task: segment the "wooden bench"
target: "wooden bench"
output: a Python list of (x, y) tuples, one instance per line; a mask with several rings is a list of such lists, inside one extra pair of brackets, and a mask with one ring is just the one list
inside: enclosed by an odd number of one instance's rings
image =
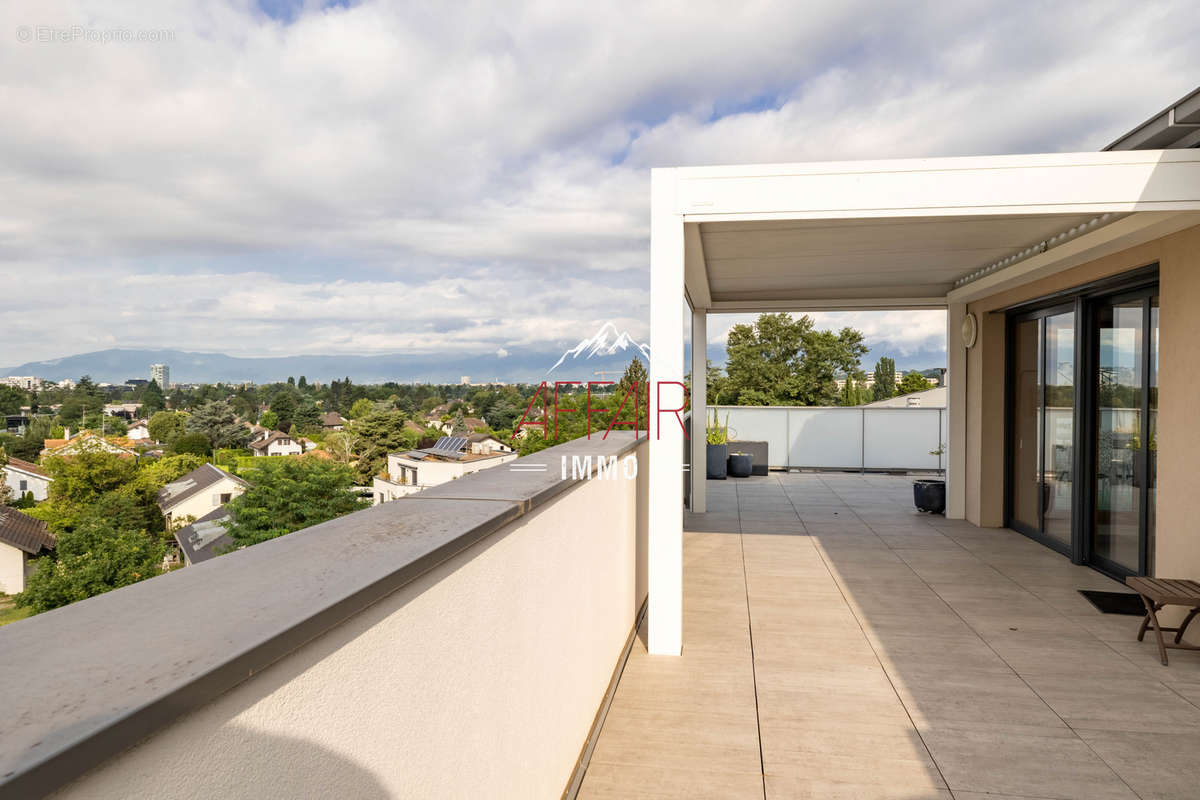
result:
[[(1200, 646), (1181, 643), (1183, 635), (1191, 621), (1200, 611), (1200, 583), (1188, 580), (1162, 579), (1143, 577), (1127, 577), (1126, 584), (1140, 595), (1147, 612), (1138, 632), (1138, 641), (1143, 641), (1148, 626), (1153, 627), (1156, 635), (1161, 662), (1164, 666), (1168, 664), (1166, 649), (1200, 650)], [(1178, 627), (1165, 627), (1158, 625), (1157, 612), (1169, 605), (1185, 606), (1190, 609), (1183, 621)], [(1173, 643), (1164, 643), (1163, 631), (1175, 633)]]

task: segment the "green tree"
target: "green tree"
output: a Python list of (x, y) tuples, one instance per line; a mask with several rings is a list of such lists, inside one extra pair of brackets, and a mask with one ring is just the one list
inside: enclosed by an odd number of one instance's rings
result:
[(310, 433), (322, 430), (321, 415), (314, 401), (309, 397), (305, 397), (299, 404), (293, 418), (293, 423), (297, 431), (301, 433)]
[(897, 390), (897, 395), (904, 395), (929, 389), (932, 385), (927, 379), (918, 372), (911, 372), (904, 375)]
[(4, 448), (0, 445), (0, 505), (5, 505), (10, 504), (13, 500), (13, 494), (10, 487), (7, 486), (6, 475), (3, 468), (8, 462), (8, 457)]
[(64, 399), (58, 415), (62, 424), (73, 427), (78, 427), (87, 415), (98, 413), (103, 408), (104, 398), (95, 384), (87, 374), (80, 378), (75, 387)]
[(839, 405), (844, 406), (856, 406), (864, 403), (863, 390), (853, 375), (848, 375), (839, 397)]
[(187, 420), (187, 430), (191, 433), (200, 433), (206, 436), (211, 449), (226, 448), (235, 448), (244, 446), (249, 437), (249, 430), (238, 421), (231, 405), (224, 401), (210, 401), (196, 409)]
[(188, 433), (178, 437), (171, 446), (170, 451), (175, 454), (191, 454), (206, 457), (212, 453), (211, 441), (205, 433)]
[(334, 431), (327, 435), (324, 442), (324, 449), (332, 455), (334, 459), (340, 463), (348, 464), (353, 460), (356, 450), (358, 436), (348, 431)]
[(165, 408), (165, 399), (161, 388), (156, 381), (151, 380), (143, 390), (141, 400), (143, 406), (142, 411), (143, 415), (149, 416), (161, 411)]
[(308, 383), (305, 375), (301, 375), (297, 384), (297, 388), (302, 391), (308, 388)]
[(8, 385), (0, 385), (0, 415), (15, 415), (20, 413), (21, 409), (25, 404), (28, 398), (24, 391)]
[(876, 364), (874, 374), (874, 384), (872, 388), (873, 398), (876, 401), (887, 399), (895, 395), (895, 368), (893, 359), (886, 357), (881, 357)]
[(186, 432), (186, 426), (188, 415), (182, 412), (166, 411), (160, 411), (151, 416), (147, 424), (148, 432), (154, 441), (169, 445)]
[(460, 410), (454, 415), (451, 427), (451, 435), (456, 436), (466, 436), (470, 431), (468, 431), (462, 411)]
[(277, 415), (277, 430), (288, 431), (292, 426), (298, 405), (294, 392), (284, 389), (273, 396), (269, 409)]
[(367, 416), (374, 411), (374, 405), (368, 398), (361, 398), (353, 402), (349, 411), (349, 418), (357, 420)]
[(16, 605), (40, 612), (55, 608), (149, 578), (160, 573), (165, 547), (161, 539), (148, 535), (145, 531), (123, 528), (113, 518), (104, 516), (104, 509), (85, 515), (73, 529), (58, 533), (55, 554), (37, 559), (25, 591), (15, 597)]
[(389, 452), (408, 450), (417, 446), (420, 436), (405, 426), (406, 420), (404, 414), (398, 411), (374, 412), (355, 423), (353, 432), (357, 436), (358, 476), (365, 482), (386, 469), (386, 459)]
[(326, 521), (366, 507), (369, 503), (348, 491), (354, 484), (355, 475), (347, 466), (326, 461), (306, 458), (302, 459), (261, 459), (265, 462), (255, 470), (253, 487), (231, 501), (227, 507), (230, 513), (229, 533), (238, 546), (248, 546)]
[(739, 324), (730, 329), (727, 344), (727, 379), (722, 390), (734, 402), (744, 405), (830, 405), (837, 396), (836, 374), (856, 372), (861, 356), (867, 352), (861, 332), (845, 327), (837, 333), (816, 330), (812, 319), (806, 315), (794, 319), (786, 313), (760, 315), (753, 325)]
[(80, 507), (94, 503), (104, 494), (119, 489), (133, 478), (137, 468), (136, 461), (106, 452), (83, 452), (67, 458), (56, 457), (47, 459), (43, 466), (53, 479), (48, 490), (48, 499), (51, 503)]
[(277, 430), (279, 423), (279, 417), (275, 412), (268, 410), (262, 414), (259, 421), (259, 425), (270, 430)]
[[(627, 367), (616, 387), (612, 397), (611, 407), (615, 411), (623, 399), (628, 396), (619, 421), (631, 423), (634, 419), (634, 396), (630, 389), (636, 385), (638, 389), (638, 405), (637, 414), (638, 430), (648, 430), (648, 404), (649, 380), (648, 371), (640, 360), (635, 356)], [(605, 418), (605, 426), (612, 420), (610, 416)], [(626, 426), (623, 430), (632, 430)]]

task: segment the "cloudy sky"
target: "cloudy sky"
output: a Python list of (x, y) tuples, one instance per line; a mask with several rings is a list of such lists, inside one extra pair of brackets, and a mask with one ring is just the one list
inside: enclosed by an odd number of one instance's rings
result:
[[(400, 352), (478, 355), (562, 349), (611, 320), (640, 339), (648, 330), (648, 167), (669, 165), (1095, 150), (1195, 86), (1200, 70), (1200, 19), (1193, 2), (985, 2), (689, 3), (437, 3), (214, 0), (183, 2), (8, 0), (0, 5), (0, 295), (7, 365), (109, 347), (167, 347), (241, 355)], [(861, 326), (876, 349), (938, 352), (945, 325), (934, 315), (825, 315), (821, 324)], [(89, 41), (115, 28), (158, 41)]]

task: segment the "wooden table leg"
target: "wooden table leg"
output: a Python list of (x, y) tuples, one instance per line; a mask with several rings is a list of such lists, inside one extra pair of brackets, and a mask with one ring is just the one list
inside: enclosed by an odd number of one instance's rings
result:
[(1183, 621), (1177, 629), (1174, 639), (1175, 644), (1179, 644), (1188, 626), (1193, 619), (1200, 611), (1200, 607), (1196, 607), (1191, 609)]
[(1145, 595), (1141, 595), (1143, 602), (1147, 610), (1147, 614), (1155, 633), (1161, 661), (1164, 666), (1168, 665), (1168, 660), (1161, 630), (1158, 623), (1156, 615), (1157, 607)]

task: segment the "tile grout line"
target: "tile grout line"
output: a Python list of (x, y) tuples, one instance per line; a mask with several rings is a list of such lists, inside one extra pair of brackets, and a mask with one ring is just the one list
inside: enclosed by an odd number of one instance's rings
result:
[[(1014, 676), (1015, 676), (1045, 705), (1048, 710), (1056, 716), (1071, 733), (1075, 735), (1076, 739), (1082, 743), (1096, 758), (1100, 760), (1121, 783), (1127, 787), (1132, 794), (1140, 800), (1142, 796), (1122, 777), (1110, 763), (1106, 760), (1081, 736), (1077, 730), (1066, 721), (1034, 688), (998, 651), (986, 640), (980, 632), (959, 614), (959, 612), (943, 597), (906, 561), (901, 558), (901, 562), (912, 572), (915, 577), (919, 580), (961, 621), (999, 660), (1007, 666)], [(993, 565), (985, 563), (971, 552), (972, 557), (987, 565), (991, 569), (1018, 587), (1032, 596), (1037, 597), (1030, 590), (1023, 586), (1015, 580), (1001, 571)], [(860, 517), (849, 504), (846, 504), (852, 514), (857, 517), (875, 536), (874, 529)], [(890, 683), (892, 683), (892, 677), (886, 666), (881, 663), (881, 666)], [(908, 714), (911, 722), (911, 715), (903, 699), (897, 694), (898, 698), (905, 709), (906, 714)], [(926, 743), (926, 748), (936, 767), (937, 762)], [(856, 612), (851, 608), (851, 612), (859, 623), (861, 628), (861, 623)], [(921, 739), (923, 744), (925, 744), (924, 737), (920, 735), (920, 730), (916, 730), (917, 734)], [(834, 488), (829, 487), (832, 492), (841, 499), (841, 497)], [(875, 652), (874, 644), (868, 639), (868, 643)], [(892, 548), (884, 541), (884, 545), (894, 552), (894, 548)], [(1089, 636), (1095, 638), (1099, 641), (1097, 637), (1089, 632)], [(941, 769), (938, 765), (939, 774), (941, 774)], [(1057, 612), (1065, 618), (1066, 615)], [(839, 582), (839, 591), (841, 591), (841, 586)], [(955, 541), (961, 548), (963, 546)], [(892, 684), (894, 692), (896, 687)], [(948, 790), (950, 785), (946, 783)], [(1058, 610), (1051, 607), (1056, 612)], [(875, 656), (878, 658), (877, 651)], [(952, 795), (954, 790), (951, 790)], [(835, 583), (837, 581), (835, 576)], [(916, 729), (915, 722), (914, 729)]]
[(738, 510), (739, 524), (739, 551), (742, 563), (744, 594), (746, 605), (746, 612), (750, 650), (750, 657), (752, 672), (752, 683), (754, 691), (756, 723), (763, 797), (766, 800), (767, 792), (766, 786), (765, 765), (763, 750), (761, 719), (757, 689), (757, 681), (752, 618), (750, 610), (749, 585), (744, 548), (744, 536), (741, 532), (740, 515), (740, 492), (738, 496), (739, 504)]

